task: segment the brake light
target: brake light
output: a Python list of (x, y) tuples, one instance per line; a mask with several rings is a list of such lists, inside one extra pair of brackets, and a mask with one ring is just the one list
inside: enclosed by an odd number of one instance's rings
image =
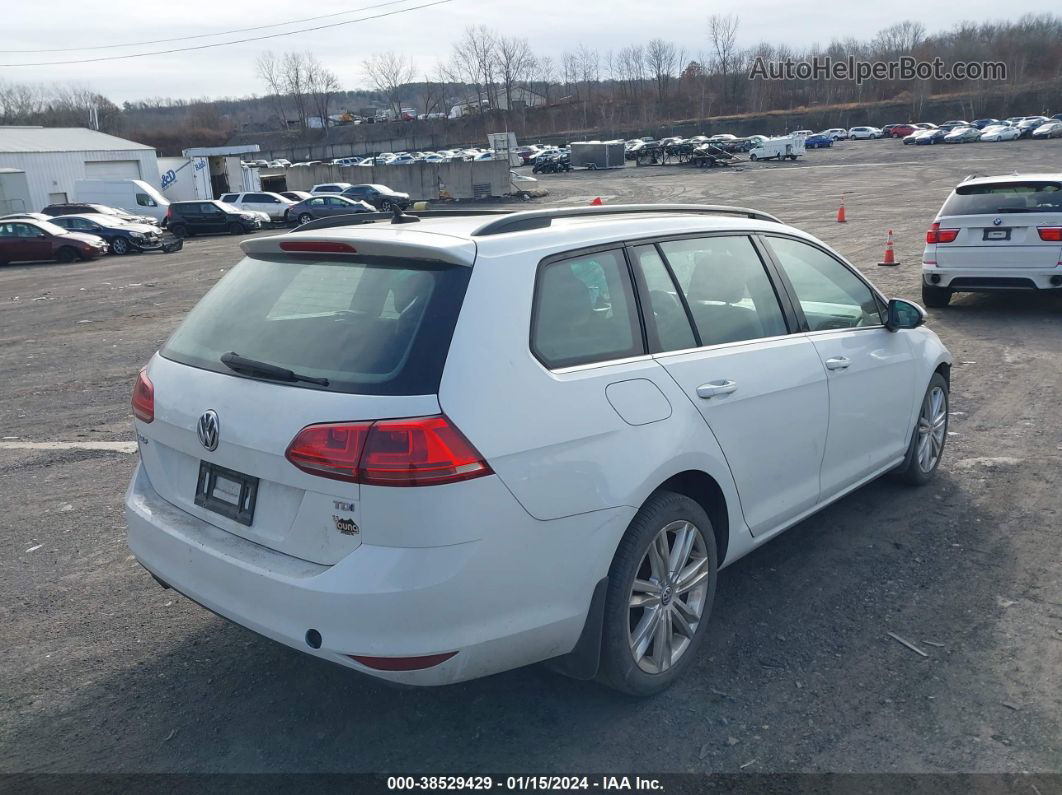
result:
[(424, 486), (457, 482), (493, 473), (476, 449), (444, 415), (416, 418), (367, 422), (316, 424), (302, 429), (288, 447), (286, 457), (296, 467), (310, 474), (342, 481), (385, 486)]
[(1051, 242), (1062, 242), (1062, 227), (1039, 227), (1038, 230), (1039, 236), (1041, 240)]
[(286, 241), (279, 244), (281, 250), (289, 252), (339, 253), (357, 253), (357, 249), (348, 244), (339, 242), (329, 241)]
[(153, 385), (146, 373), (146, 368), (142, 368), (139, 372), (133, 391), (131, 403), (134, 416), (144, 423), (151, 423), (154, 418), (154, 390)]
[(959, 229), (941, 229), (940, 224), (936, 222), (927, 230), (926, 239), (926, 244), (948, 243), (952, 242), (958, 237)]

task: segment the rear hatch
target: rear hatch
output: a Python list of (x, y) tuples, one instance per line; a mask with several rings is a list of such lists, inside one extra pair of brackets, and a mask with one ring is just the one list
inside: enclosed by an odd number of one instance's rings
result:
[(1062, 181), (1038, 180), (1016, 180), (959, 185), (945, 203), (937, 219), (942, 240), (953, 237), (952, 242), (938, 242), (936, 249), (936, 261), (939, 267), (1048, 269), (1056, 267), (1062, 257), (1062, 247), (1057, 230), (1062, 224)]
[(153, 421), (137, 423), (143, 465), (154, 487), (164, 499), (217, 527), (283, 553), (324, 565), (334, 564), (360, 544), (360, 485), (304, 472), (285, 457), (288, 446), (307, 425), (439, 415), (438, 384), (471, 269), (452, 260), (473, 260), (475, 247), (438, 259), (431, 250), (413, 251), (410, 246), (312, 243), (333, 253), (283, 253), (274, 240), (298, 241), (305, 236), (291, 235), (245, 243), (245, 249), (258, 248), (231, 270), (195, 307), (145, 370), (153, 389)]

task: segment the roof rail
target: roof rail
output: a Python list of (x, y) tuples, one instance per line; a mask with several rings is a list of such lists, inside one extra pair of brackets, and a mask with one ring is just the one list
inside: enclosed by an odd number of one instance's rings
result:
[(622, 205), (568, 207), (513, 212), (485, 224), (472, 232), (472, 236), (478, 237), (550, 227), (554, 218), (585, 217), (658, 213), (714, 214), (735, 215), (768, 222), (782, 223), (777, 217), (753, 209), (731, 206), (683, 204), (630, 204)]
[(442, 210), (404, 211), (398, 217), (403, 220), (395, 221), (396, 214), (392, 212), (365, 212), (345, 214), (317, 219), (296, 227), (290, 231), (310, 231), (320, 229), (367, 224), (380, 221), (388, 221), (392, 223), (404, 223), (416, 219), (427, 218), (499, 215), (507, 215), (510, 211), (502, 210), (467, 209), (455, 210), (446, 209)]

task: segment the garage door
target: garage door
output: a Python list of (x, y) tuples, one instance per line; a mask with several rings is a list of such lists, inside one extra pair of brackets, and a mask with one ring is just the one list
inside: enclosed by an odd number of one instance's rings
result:
[(85, 163), (86, 179), (141, 179), (140, 164), (139, 160), (115, 160), (113, 161), (97, 161)]

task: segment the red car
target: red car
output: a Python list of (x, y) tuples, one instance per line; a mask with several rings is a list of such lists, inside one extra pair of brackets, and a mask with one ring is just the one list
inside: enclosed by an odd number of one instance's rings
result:
[(87, 260), (101, 256), (108, 252), (108, 244), (100, 236), (69, 231), (49, 222), (33, 220), (0, 221), (0, 264), (17, 261), (57, 261), (67, 263), (78, 259)]
[(916, 127), (913, 123), (906, 123), (904, 124), (898, 124), (892, 127), (887, 133), (888, 136), (894, 138), (903, 138), (918, 131), (923, 128)]

